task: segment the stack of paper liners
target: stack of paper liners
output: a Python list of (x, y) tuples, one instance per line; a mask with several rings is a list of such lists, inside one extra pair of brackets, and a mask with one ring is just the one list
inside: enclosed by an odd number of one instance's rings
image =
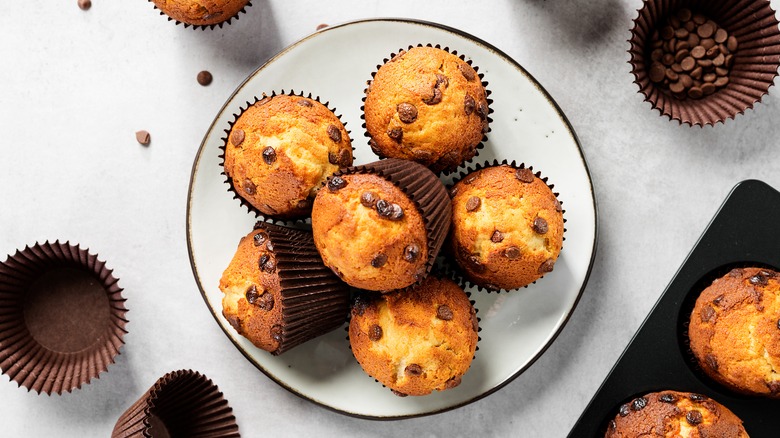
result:
[(217, 387), (211, 380), (197, 372), (190, 370), (180, 370), (169, 373), (162, 377), (137, 401), (119, 418), (112, 433), (112, 438), (167, 437), (240, 437), (232, 410)]
[(102, 261), (79, 246), (56, 242), (26, 247), (0, 264), (0, 369), (21, 386), (40, 393), (57, 394), (79, 388), (108, 368), (122, 345), (127, 321), (124, 316), (127, 311), (116, 279)]
[[(641, 92), (655, 109), (674, 120), (691, 125), (713, 125), (743, 113), (761, 100), (773, 83), (780, 61), (780, 33), (777, 20), (768, 0), (645, 0), (631, 33), (630, 49), (632, 72)], [(713, 20), (735, 37), (739, 43), (730, 72), (728, 85), (713, 94), (698, 100), (689, 99), (679, 100), (666, 91), (657, 87), (650, 81), (648, 60), (652, 35), (665, 20), (682, 8), (687, 8), (694, 12), (702, 14)]]

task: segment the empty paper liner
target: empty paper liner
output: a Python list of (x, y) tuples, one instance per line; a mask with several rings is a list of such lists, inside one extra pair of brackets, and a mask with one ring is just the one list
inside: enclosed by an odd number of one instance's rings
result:
[(124, 299), (112, 271), (94, 255), (76, 245), (56, 242), (36, 244), (10, 256), (0, 266), (0, 369), (15, 382), (39, 393), (57, 394), (79, 388), (103, 372), (114, 359), (123, 343), (126, 325)]
[(180, 370), (169, 373), (162, 377), (137, 401), (119, 418), (112, 433), (112, 438), (175, 438), (179, 437), (198, 438), (221, 438), (240, 437), (237, 424), (231, 408), (216, 385), (209, 379), (200, 373), (190, 370)]
[[(645, 0), (631, 31), (630, 49), (632, 72), (640, 92), (654, 109), (673, 120), (693, 126), (713, 125), (743, 113), (761, 100), (773, 83), (780, 63), (780, 31), (774, 11), (767, 0)], [(699, 98), (678, 98), (658, 83), (660, 73), (652, 80), (651, 62), (652, 41), (656, 32), (663, 31), (669, 18), (677, 14), (683, 8), (710, 19), (736, 39), (735, 50), (730, 64), (724, 64), (722, 59), (716, 64), (728, 69), (726, 86), (720, 84), (718, 90)], [(702, 59), (709, 62), (704, 55), (691, 53), (688, 70), (677, 72), (685, 76), (697, 66), (703, 66), (706, 72), (710, 64), (699, 64)], [(701, 42), (714, 38), (706, 31), (701, 33)], [(666, 79), (677, 81), (677, 73), (666, 73)], [(689, 54), (685, 53), (674, 61), (681, 64)], [(669, 38), (679, 42), (685, 41), (683, 29), (679, 29), (681, 33), (679, 41), (673, 37)], [(693, 47), (675, 48), (676, 53)]]

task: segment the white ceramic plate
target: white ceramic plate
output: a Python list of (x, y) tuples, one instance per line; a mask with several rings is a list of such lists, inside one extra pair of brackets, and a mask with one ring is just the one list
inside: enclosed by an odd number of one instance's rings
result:
[[(300, 396), (328, 408), (350, 415), (374, 418), (396, 418), (429, 414), (454, 408), (476, 400), (502, 387), (529, 367), (553, 341), (570, 316), (586, 284), (594, 257), (596, 237), (596, 210), (593, 189), (584, 158), (572, 128), (552, 98), (521, 66), (493, 46), (463, 32), (430, 23), (391, 19), (360, 21), (327, 28), (293, 44), (250, 75), (228, 100), (207, 133), (195, 159), (190, 182), (187, 215), (187, 239), (193, 271), (205, 301), (221, 328), (250, 361), (277, 383)], [(566, 228), (564, 247), (554, 271), (528, 288), (501, 294), (472, 291), (482, 328), (475, 360), (459, 387), (422, 397), (397, 397), (363, 372), (349, 350), (345, 330), (339, 329), (276, 357), (254, 346), (235, 332), (221, 314), (221, 293), (218, 286), (220, 276), (231, 260), (240, 238), (251, 230), (256, 219), (228, 191), (220, 164), (221, 139), (238, 109), (264, 92), (296, 90), (319, 96), (342, 115), (354, 143), (356, 165), (377, 160), (367, 144), (361, 120), (361, 107), (366, 83), (382, 60), (403, 47), (431, 43), (457, 51), (478, 66), (492, 93), (491, 133), (475, 161), (506, 159), (526, 163), (550, 178), (565, 210)]]

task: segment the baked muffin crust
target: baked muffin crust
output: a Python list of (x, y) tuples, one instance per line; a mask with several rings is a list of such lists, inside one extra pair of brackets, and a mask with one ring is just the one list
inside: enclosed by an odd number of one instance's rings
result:
[(155, 5), (164, 13), (173, 19), (188, 24), (206, 26), (218, 24), (223, 22), (237, 15), (249, 2), (249, 0), (152, 0)]

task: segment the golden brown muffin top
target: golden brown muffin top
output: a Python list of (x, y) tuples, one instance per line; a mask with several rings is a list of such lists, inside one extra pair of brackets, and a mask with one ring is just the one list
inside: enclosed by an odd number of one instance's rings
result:
[(353, 307), (349, 331), (350, 342), (353, 354), (366, 372), (399, 395), (426, 395), (435, 390), (445, 390), (459, 385), (462, 377), (469, 368), (476, 349), (478, 325), (474, 309), (464, 291), (451, 280), (429, 276), (419, 285), (407, 292), (395, 292), (382, 295), (373, 299), (360, 300)]
[(329, 267), (345, 282), (360, 289), (387, 291), (407, 287), (425, 275), (428, 261), (428, 238), (422, 215), (413, 201), (399, 188), (381, 176), (368, 173), (355, 173), (332, 178), (318, 194), (315, 200), (312, 215), (312, 229), (315, 243), (325, 265)]
[(403, 51), (379, 68), (368, 88), (364, 106), (367, 131), (372, 138), (371, 145), (375, 152), (382, 157), (390, 157), (414, 160), (429, 167), (435, 172), (445, 169), (454, 169), (462, 162), (473, 157), (487, 127), (488, 106), (486, 92), (477, 73), (468, 63), (444, 50), (432, 47), (416, 47)]
[(716, 280), (700, 294), (691, 316), (689, 327), (690, 345), (703, 370), (715, 380), (739, 392), (780, 398), (780, 274), (772, 270), (760, 268), (739, 268)]
[(699, 394), (671, 391), (662, 391), (639, 397), (621, 406), (618, 415), (609, 423), (605, 437), (610, 438), (660, 437), (675, 438), (712, 438), (716, 437), (731, 438), (749, 438), (740, 419), (724, 406), (713, 400)]
[(249, 2), (249, 0), (152, 0), (155, 5), (163, 12), (175, 20), (192, 25), (199, 25), (206, 26), (220, 23), (226, 21), (239, 13)]
[(237, 193), (264, 214), (279, 218), (302, 217), (310, 213), (312, 200), (325, 180), (340, 167), (348, 167), (352, 162), (351, 144), (347, 131), (336, 115), (326, 107), (315, 100), (300, 96), (278, 95), (271, 97), (265, 97), (252, 105), (240, 115), (230, 130), (225, 151), (224, 166), (226, 174), (231, 178)]
[(550, 188), (528, 168), (518, 169), (508, 165), (498, 165), (471, 172), (451, 189), (453, 209), (451, 238), (455, 257), (470, 279), (490, 289), (512, 289), (525, 286), (551, 271), (562, 247), (563, 233), (563, 218), (560, 204)]
[(272, 250), (273, 246), (266, 231), (262, 229), (256, 229), (240, 240), (236, 253), (220, 279), (219, 288), (224, 294), (222, 302), (224, 316), (237, 332), (248, 339), (257, 347), (270, 352), (276, 351), (280, 346), (282, 313), (280, 280), (277, 271), (275, 256)]

